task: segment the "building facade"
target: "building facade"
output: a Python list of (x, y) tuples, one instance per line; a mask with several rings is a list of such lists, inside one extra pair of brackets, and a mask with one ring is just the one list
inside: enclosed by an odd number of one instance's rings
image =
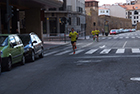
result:
[(114, 5), (110, 6), (110, 16), (122, 18), (126, 18), (126, 9), (125, 9), (121, 7), (119, 6), (121, 5)]
[(106, 8), (99, 8), (98, 13), (99, 17), (101, 15), (106, 15), (110, 16), (110, 9)]
[(137, 4), (133, 5), (121, 5), (121, 8), (122, 6), (125, 10), (126, 8), (126, 18), (131, 19), (133, 27), (134, 26), (136, 26), (139, 21), (140, 23), (140, 4)]
[(82, 36), (84, 36), (85, 32), (85, 4), (84, 0), (63, 0), (63, 6), (59, 8), (50, 8), (46, 9), (45, 14), (45, 22), (44, 20), (45, 24), (44, 33), (44, 37), (57, 37), (69, 34), (69, 30), (70, 32), (72, 27), (73, 28)]
[(0, 0), (0, 33), (4, 33), (2, 34), (9, 33), (29, 33), (33, 31), (35, 33), (43, 40), (43, 33), (42, 24), (44, 16), (44, 8), (48, 8), (55, 7), (55, 8), (63, 6), (62, 5), (62, 1), (58, 0), (37, 0), (28, 0), (28, 2), (27, 2), (24, 0)]

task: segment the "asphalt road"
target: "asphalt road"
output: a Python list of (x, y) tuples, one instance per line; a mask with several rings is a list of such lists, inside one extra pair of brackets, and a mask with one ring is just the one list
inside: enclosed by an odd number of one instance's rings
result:
[(85, 40), (81, 40), (77, 41), (77, 47), (75, 56), (72, 53), (72, 49), (70, 44), (57, 48), (49, 50), (44, 53), (45, 57), (42, 59), (38, 59), (32, 63), (27, 63), (25, 66), (15, 65), (11, 71), (7, 72), (3, 72), (0, 76), (0, 94), (140, 94), (140, 80), (139, 82), (140, 72), (140, 31), (136, 31), (138, 32), (134, 32), (124, 33), (120, 34), (106, 37), (100, 37), (100, 41), (96, 42), (91, 39)]

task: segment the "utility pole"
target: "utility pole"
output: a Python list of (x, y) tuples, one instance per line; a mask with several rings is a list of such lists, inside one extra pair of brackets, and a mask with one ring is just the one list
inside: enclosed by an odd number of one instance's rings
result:
[(9, 35), (10, 33), (10, 24), (8, 19), (9, 11), (9, 0), (6, 0), (7, 10), (6, 18), (7, 26), (7, 31)]

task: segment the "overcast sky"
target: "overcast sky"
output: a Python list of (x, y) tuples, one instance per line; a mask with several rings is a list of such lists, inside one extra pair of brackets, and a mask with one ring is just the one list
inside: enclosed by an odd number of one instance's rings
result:
[(126, 3), (126, 0), (96, 0), (99, 1), (99, 5), (108, 4), (113, 4), (117, 2), (121, 2)]

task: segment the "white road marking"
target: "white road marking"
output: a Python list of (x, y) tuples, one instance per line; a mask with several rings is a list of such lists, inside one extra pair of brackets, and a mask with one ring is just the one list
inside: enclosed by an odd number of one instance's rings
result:
[(132, 53), (140, 53), (140, 49), (138, 48), (132, 48)]
[(102, 46), (98, 47), (102, 49), (106, 47), (105, 45), (104, 45)]
[[(78, 54), (84, 51), (85, 50), (79, 50), (74, 52), (76, 53), (74, 54)], [(69, 55), (73, 55), (73, 52), (69, 54)]]
[(95, 53), (98, 49), (93, 49), (91, 50), (90, 50), (84, 54), (91, 54)]
[(125, 52), (125, 49), (118, 49), (116, 52), (116, 54), (120, 54)]
[(93, 44), (94, 43), (90, 43), (81, 47), (84, 48), (89, 46)]
[(112, 50), (110, 49), (104, 49), (104, 50), (99, 53), (101, 54), (107, 54)]
[(123, 39), (123, 37), (118, 37), (121, 39)]
[(104, 36), (102, 39), (106, 39)]
[(135, 81), (140, 81), (140, 77), (132, 77), (134, 78), (130, 78), (130, 80)]
[(66, 50), (66, 51), (58, 53), (59, 54), (55, 54), (55, 56), (62, 55), (72, 51), (73, 50)]
[(125, 47), (127, 43), (127, 41), (126, 41), (123, 46), (122, 48), (126, 48)]
[(134, 39), (136, 37), (130, 37)]
[(125, 37), (127, 39), (130, 37)]
[(110, 39), (112, 39), (112, 37), (107, 38)]
[(104, 56), (87, 56), (75, 57), (73, 58), (79, 58), (86, 59), (93, 58), (91, 59), (96, 58), (94, 59), (100, 58), (98, 59), (107, 58), (129, 58), (140, 57), (140, 55), (117, 55), (113, 56), (108, 55)]
[(58, 52), (59, 51), (55, 51), (51, 52), (43, 55), (46, 56), (51, 55)]
[(114, 37), (114, 39), (117, 39), (119, 37)]

